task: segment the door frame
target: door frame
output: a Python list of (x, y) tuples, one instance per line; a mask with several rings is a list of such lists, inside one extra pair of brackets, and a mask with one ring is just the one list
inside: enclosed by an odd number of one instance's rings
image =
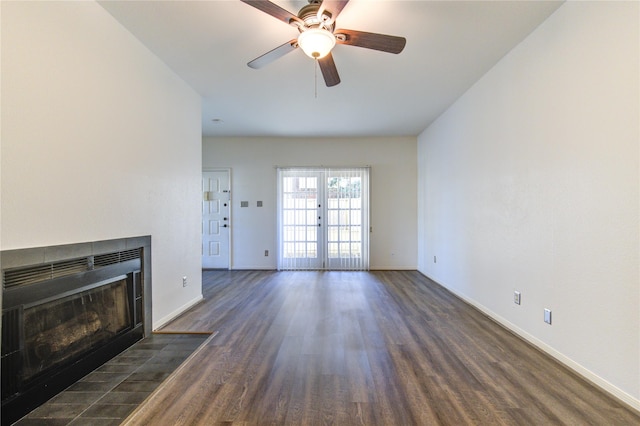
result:
[[(233, 217), (232, 210), (233, 206), (232, 197), (232, 169), (229, 167), (206, 167), (202, 169), (201, 176), (201, 181), (205, 172), (226, 172), (228, 176), (229, 196), (229, 213), (230, 223), (228, 235), (228, 260), (229, 258), (228, 266), (228, 270), (232, 270), (233, 260), (232, 239), (233, 227)], [(201, 245), (202, 243), (202, 234), (201, 236)], [(199, 208), (202, 210), (202, 207)]]

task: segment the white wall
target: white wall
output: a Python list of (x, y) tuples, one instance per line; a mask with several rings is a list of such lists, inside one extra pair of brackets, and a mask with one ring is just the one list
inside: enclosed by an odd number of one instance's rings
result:
[[(1, 235), (0, 248), (4, 250), (145, 235), (152, 235), (153, 324), (201, 296), (200, 247), (201, 114), (199, 96), (143, 46), (95, 2), (2, 2), (2, 58)], [(182, 287), (182, 275), (187, 275), (191, 285)]]
[[(276, 246), (276, 166), (371, 166), (371, 224), (372, 228), (370, 257), (371, 269), (416, 269), (416, 230), (417, 152), (416, 139), (412, 137), (394, 137), (396, 138), (302, 139), (251, 138), (205, 138), (203, 142), (203, 168), (231, 167), (232, 193), (232, 269), (273, 269), (277, 267)], [(240, 201), (249, 201), (250, 208), (240, 208)], [(255, 201), (263, 201), (264, 206), (257, 209)], [(267, 257), (263, 256), (266, 249), (274, 255)]]
[[(639, 146), (640, 135), (639, 2), (568, 2), (493, 68), (419, 137), (419, 270), (476, 305), (606, 389), (640, 409), (640, 313)], [(543, 323), (543, 308), (553, 309), (553, 326)], [(522, 306), (513, 304), (513, 290), (522, 291)]]

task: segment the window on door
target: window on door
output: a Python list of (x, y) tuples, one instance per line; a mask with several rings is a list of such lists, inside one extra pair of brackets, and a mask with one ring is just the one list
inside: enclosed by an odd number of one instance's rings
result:
[(369, 270), (369, 168), (328, 169), (304, 168), (278, 168), (278, 270)]

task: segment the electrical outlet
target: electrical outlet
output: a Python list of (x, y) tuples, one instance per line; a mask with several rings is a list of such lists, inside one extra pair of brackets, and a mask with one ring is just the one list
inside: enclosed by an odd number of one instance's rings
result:
[(183, 275), (182, 282), (183, 287), (186, 287), (187, 285), (187, 278), (188, 277), (184, 276)]
[(265, 250), (264, 252), (264, 256), (267, 257), (269, 256), (269, 250)]
[(545, 308), (544, 311), (544, 322), (551, 325), (552, 323), (552, 313), (550, 309)]
[(521, 303), (521, 293), (518, 291), (514, 291), (514, 302), (515, 304), (520, 305)]

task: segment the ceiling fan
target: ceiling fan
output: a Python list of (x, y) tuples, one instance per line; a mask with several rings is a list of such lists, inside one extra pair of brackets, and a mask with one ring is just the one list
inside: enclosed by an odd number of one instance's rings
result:
[(293, 14), (268, 0), (240, 0), (243, 2), (284, 22), (297, 28), (300, 33), (298, 37), (283, 44), (251, 61), (247, 65), (252, 68), (259, 69), (299, 47), (310, 57), (317, 60), (327, 87), (338, 85), (340, 80), (331, 52), (336, 43), (360, 47), (398, 54), (405, 48), (406, 38), (389, 35), (344, 29), (335, 29), (336, 19), (349, 0), (308, 0), (309, 4), (301, 8), (297, 15)]

